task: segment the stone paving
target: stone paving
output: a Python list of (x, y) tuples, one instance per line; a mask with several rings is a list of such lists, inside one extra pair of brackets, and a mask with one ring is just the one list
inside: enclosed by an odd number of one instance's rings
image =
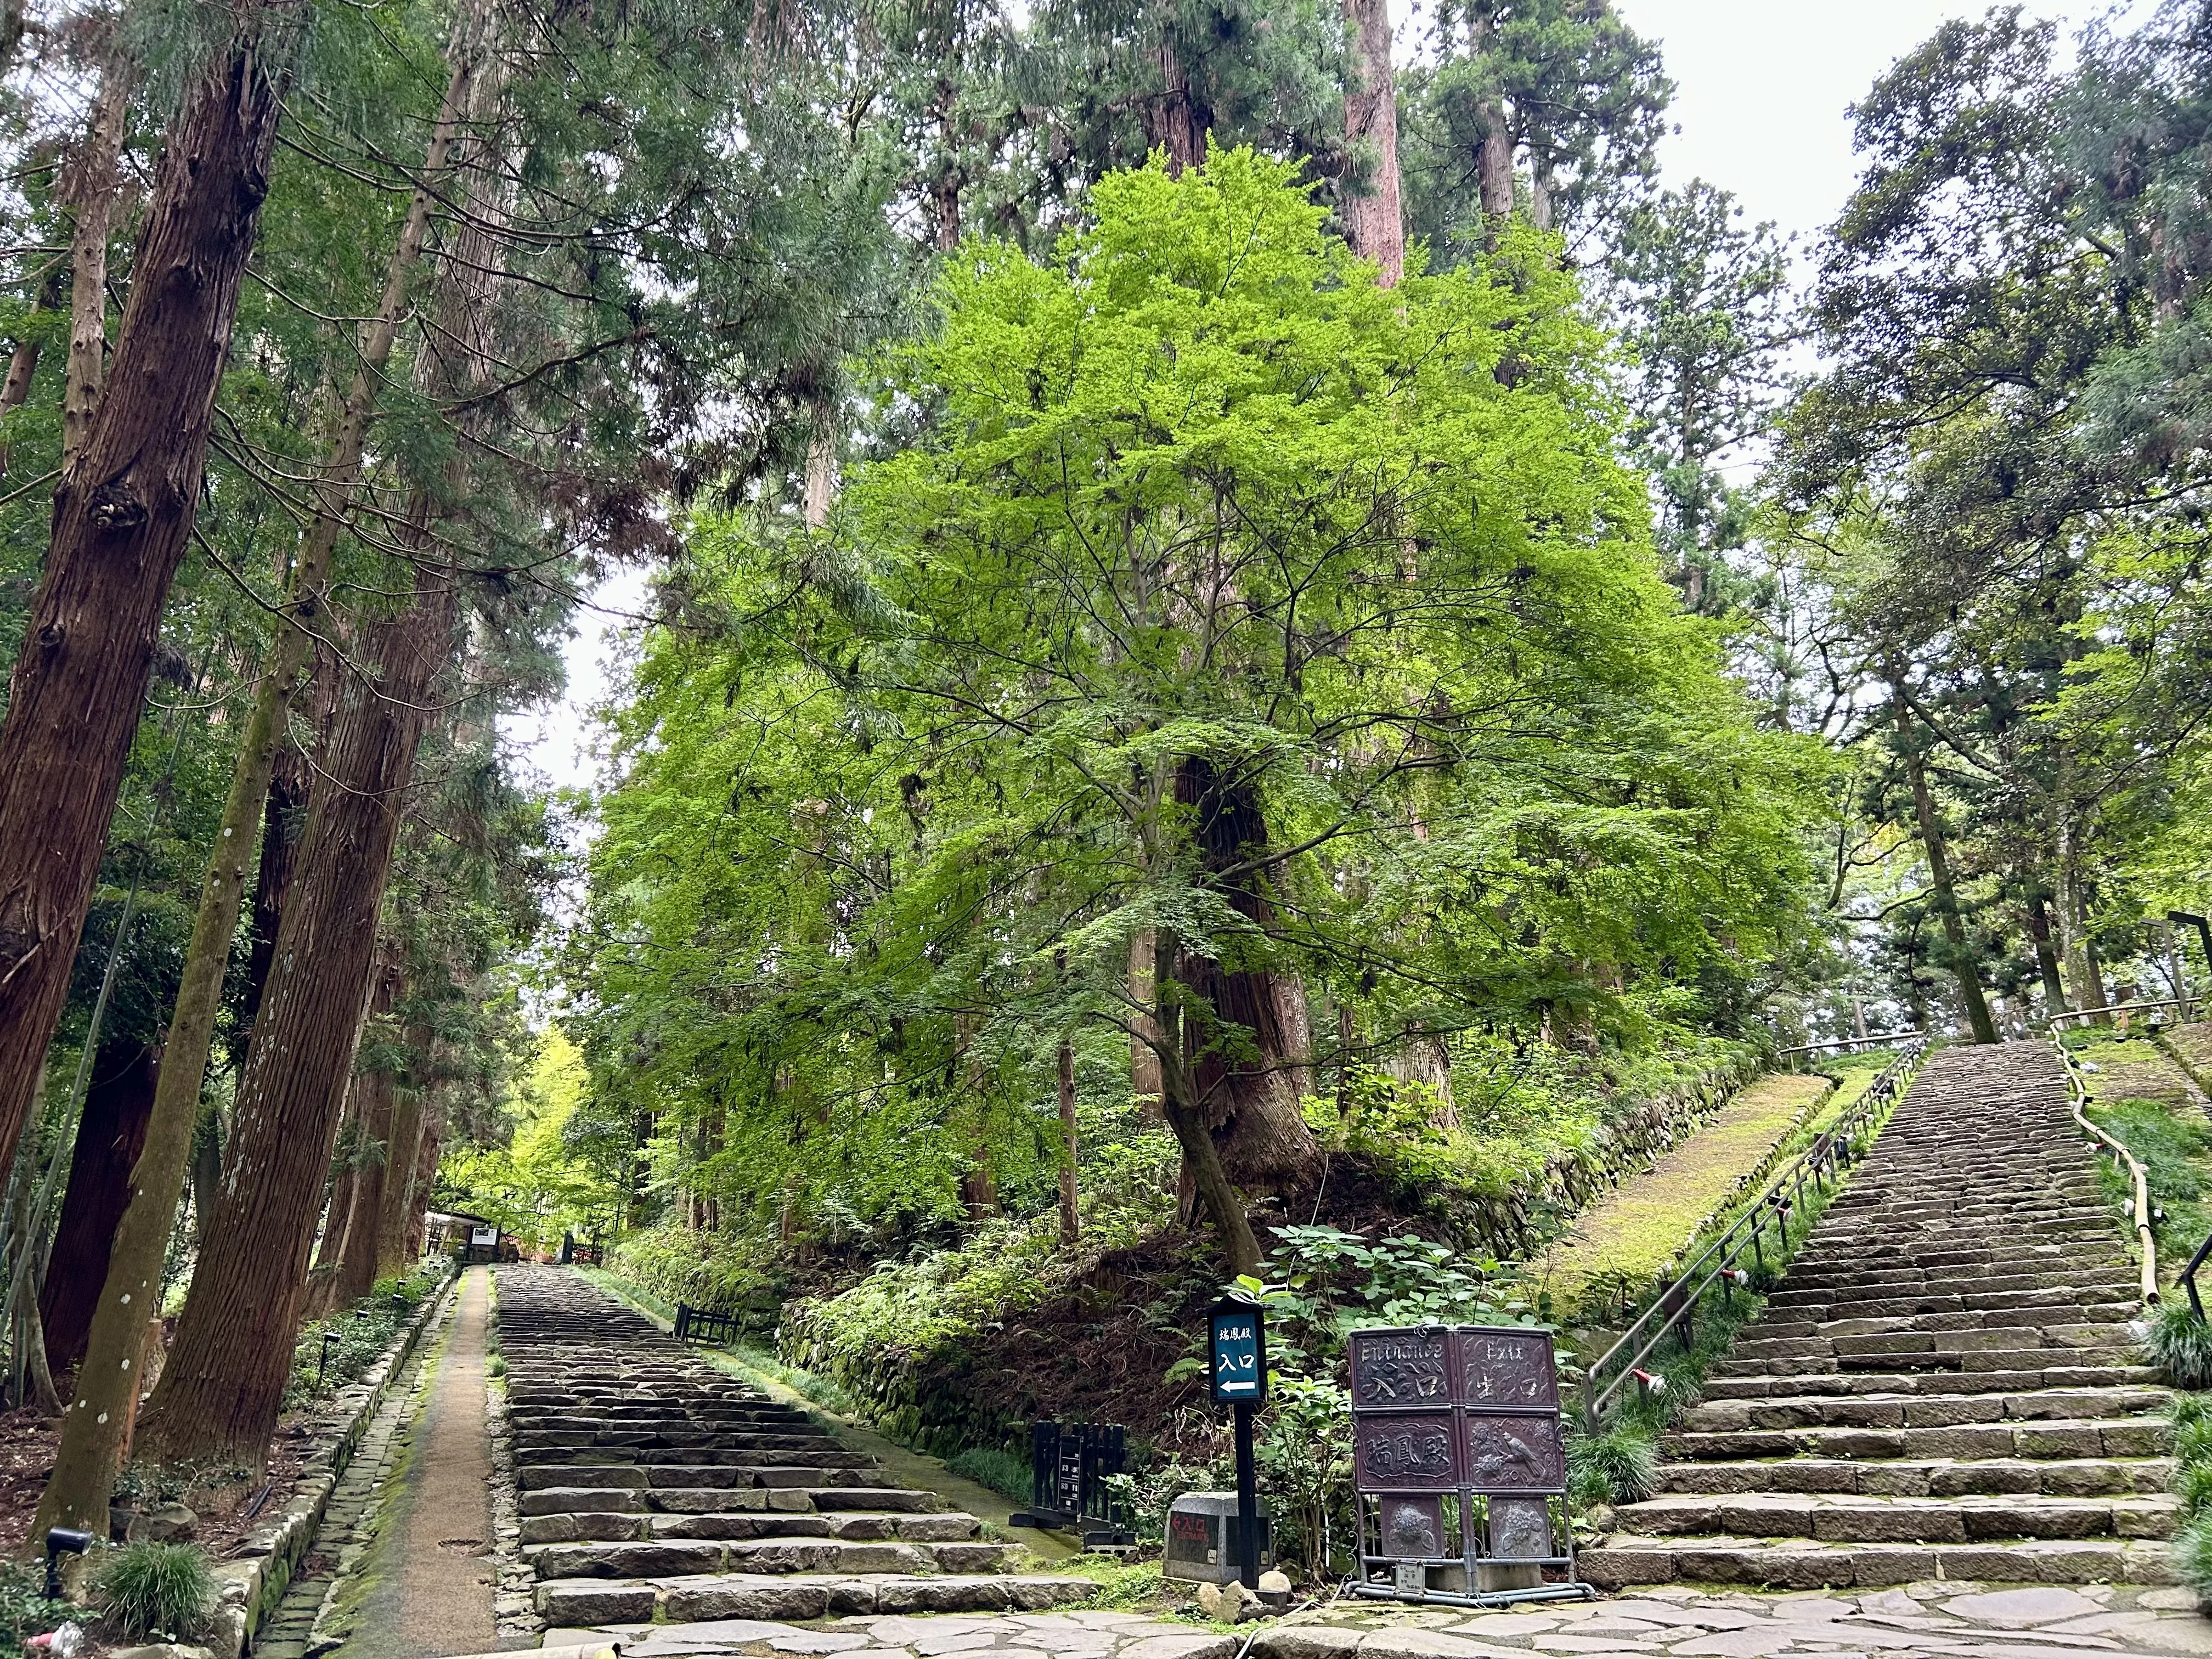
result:
[(1130, 1613), (1083, 1610), (977, 1617), (857, 1617), (802, 1626), (736, 1619), (678, 1625), (627, 1623), (546, 1632), (546, 1647), (614, 1638), (627, 1659), (713, 1659), (713, 1656), (832, 1656), (846, 1659), (1578, 1659), (1584, 1655), (1673, 1655), (1683, 1659), (1757, 1659), (1800, 1654), (1832, 1659), (2060, 1659), (2093, 1653), (2212, 1656), (2212, 1622), (2196, 1613), (2194, 1594), (2179, 1589), (2098, 1585), (2021, 1587), (1932, 1582), (1857, 1594), (1717, 1595), (1671, 1588), (1625, 1598), (1486, 1612), (1340, 1601), (1232, 1632)]

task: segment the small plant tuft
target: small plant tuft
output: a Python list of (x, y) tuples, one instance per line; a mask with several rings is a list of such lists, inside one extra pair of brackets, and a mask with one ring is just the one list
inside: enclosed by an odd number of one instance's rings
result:
[(2183, 1389), (2199, 1390), (2212, 1388), (2212, 1328), (2184, 1300), (2162, 1304), (2152, 1321), (2142, 1346), (2153, 1363), (2165, 1370), (2174, 1384)]
[(1598, 1435), (1571, 1434), (1566, 1442), (1570, 1496), (1577, 1510), (1599, 1503), (1617, 1504), (1640, 1501), (1651, 1496), (1658, 1486), (1658, 1457), (1656, 1439), (1638, 1425), (1618, 1422)]
[(108, 1625), (123, 1636), (136, 1640), (156, 1638), (178, 1640), (199, 1635), (206, 1629), (216, 1607), (216, 1588), (205, 1555), (196, 1546), (139, 1540), (100, 1553), (88, 1579), (91, 1600)]

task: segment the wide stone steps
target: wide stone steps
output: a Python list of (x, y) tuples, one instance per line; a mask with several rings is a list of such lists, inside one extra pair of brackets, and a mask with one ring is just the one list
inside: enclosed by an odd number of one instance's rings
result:
[(1951, 1048), (1933, 1055), (1753, 1324), (1711, 1372), (1703, 1393), (1662, 1441), (1657, 1495), (1617, 1508), (1618, 1533), (1579, 1555), (1585, 1575), (1606, 1586), (1685, 1580), (1796, 1589), (1886, 1585), (1940, 1578), (2022, 1583), (2169, 1582), (2164, 1540), (2176, 1527), (2167, 1389), (2138, 1350), (2136, 1273), (2068, 1105), (2063, 1070), (2045, 1044)]
[(1846, 1493), (1891, 1497), (1957, 1497), (1974, 1495), (2033, 1494), (2063, 1497), (2118, 1496), (2165, 1493), (2170, 1484), (2176, 1463), (2168, 1457), (2026, 1458), (1984, 1457), (1869, 1460), (1799, 1457), (1768, 1462), (1662, 1464), (1661, 1479), (1670, 1492), (1717, 1494), (1753, 1492)]
[(501, 1351), (507, 1358), (522, 1558), (536, 1572), (538, 1613), (557, 1627), (663, 1618), (802, 1620), (845, 1613), (1030, 1610), (1088, 1597), (1097, 1587), (1088, 1579), (1009, 1573), (1016, 1547), (983, 1537), (975, 1516), (947, 1510), (934, 1494), (895, 1486), (867, 1457), (840, 1444), (806, 1413), (763, 1400), (569, 1271), (515, 1266), (498, 1270)]

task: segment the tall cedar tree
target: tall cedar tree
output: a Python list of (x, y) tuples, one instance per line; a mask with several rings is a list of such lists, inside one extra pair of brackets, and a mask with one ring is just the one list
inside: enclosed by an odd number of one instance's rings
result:
[(252, 246), (278, 123), (288, 34), (302, 0), (233, 0), (225, 46), (193, 78), (163, 151), (133, 263), (133, 278), (99, 410), (82, 448), (64, 469), (53, 498), (49, 556), (0, 722), (0, 1168), (11, 1162), (49, 1041), (67, 996), (77, 943), (154, 660), (163, 606), (191, 530), (204, 476), (214, 400), (228, 349), (243, 272)]

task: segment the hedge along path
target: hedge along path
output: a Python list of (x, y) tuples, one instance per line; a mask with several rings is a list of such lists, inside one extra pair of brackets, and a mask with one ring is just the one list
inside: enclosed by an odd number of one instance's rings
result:
[(1832, 1079), (1819, 1074), (1776, 1074), (1759, 1078), (1732, 1097), (1709, 1123), (1582, 1215), (1565, 1239), (1539, 1260), (1539, 1279), (1563, 1317), (1586, 1297), (1625, 1287), (1639, 1292), (1688, 1245), (1698, 1227), (1764, 1167), (1793, 1132), (1813, 1121), (1836, 1086)]

